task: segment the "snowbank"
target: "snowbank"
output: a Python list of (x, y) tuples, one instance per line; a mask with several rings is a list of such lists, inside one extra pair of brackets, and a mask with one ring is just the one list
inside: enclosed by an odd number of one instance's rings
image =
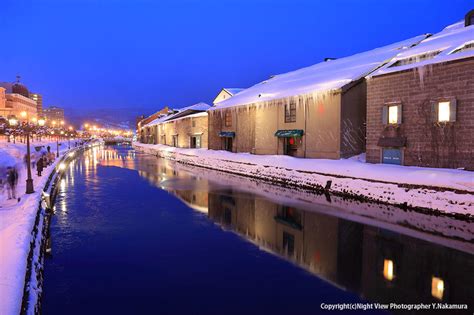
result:
[(315, 189), (322, 189), (331, 180), (330, 193), (349, 196), (391, 204), (400, 205), (449, 214), (471, 218), (474, 216), (474, 173), (461, 170), (427, 168), (365, 163), (363, 156), (340, 160), (310, 159), (303, 159), (278, 155), (254, 155), (246, 153), (234, 153), (202, 149), (186, 149), (170, 147), (165, 145), (156, 145), (133, 143), (134, 147), (142, 151), (180, 162), (273, 182), (287, 186)]
[[(23, 158), (26, 152), (26, 146), (20, 143), (12, 144), (14, 143), (0, 142), (0, 161), (7, 161), (14, 162), (17, 166), (19, 170), (19, 178), (17, 190), (18, 196), (22, 198), (18, 204), (16, 200), (7, 200), (3, 194), (0, 198), (0, 310), (0, 314), (4, 315), (15, 314), (20, 314), (20, 310), (23, 296), (27, 266), (27, 260), (30, 250), (30, 246), (32, 239), (32, 233), (41, 196), (42, 188), (46, 184), (49, 174), (54, 168), (55, 164), (46, 168), (43, 173), (43, 177), (37, 177), (36, 172), (32, 170), (35, 192), (28, 195), (24, 194), (25, 190), (26, 171), (23, 162)], [(35, 146), (42, 145), (51, 146), (52, 150), (56, 148), (56, 142), (36, 142), (31, 145)], [(68, 146), (67, 142), (63, 142), (60, 150), (62, 155), (67, 150)]]

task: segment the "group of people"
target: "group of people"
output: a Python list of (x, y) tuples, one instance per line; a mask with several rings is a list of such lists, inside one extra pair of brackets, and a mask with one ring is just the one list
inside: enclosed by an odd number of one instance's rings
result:
[[(6, 188), (7, 194), (9, 200), (14, 199), (21, 200), (17, 195), (17, 191), (16, 190), (19, 178), (19, 173), (16, 166), (8, 166), (4, 175), (0, 177), (0, 192)], [(42, 176), (42, 173), (44, 169), (53, 163), (56, 157), (54, 153), (51, 150), (50, 146), (48, 146), (46, 151), (43, 152), (33, 153), (30, 156), (31, 165), (33, 169), (36, 168), (37, 174), (38, 176)], [(24, 161), (26, 166), (28, 160), (27, 156), (25, 155)]]
[(51, 150), (50, 146), (47, 146), (47, 152), (43, 152), (39, 155), (37, 159), (33, 156), (31, 161), (33, 169), (36, 165), (37, 174), (38, 176), (42, 176), (42, 172), (44, 168), (45, 168), (53, 163), (56, 157), (54, 153), (51, 152)]

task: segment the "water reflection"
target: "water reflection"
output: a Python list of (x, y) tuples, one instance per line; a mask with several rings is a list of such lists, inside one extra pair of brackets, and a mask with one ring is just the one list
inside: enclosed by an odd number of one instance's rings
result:
[(366, 204), (335, 198), (329, 204), (325, 197), (286, 189), (211, 171), (199, 169), (136, 153), (132, 150), (118, 151), (109, 147), (100, 154), (100, 165), (115, 166), (137, 170), (139, 174), (154, 185), (167, 191), (226, 230), (232, 231), (264, 250), (287, 260), (332, 283), (358, 293), (362, 297), (373, 301), (408, 303), (433, 302), (472, 303), (474, 281), (473, 235), (473, 223), (460, 221), (447, 217), (434, 217), (390, 207)]
[[(194, 250), (189, 238), (182, 239), (184, 216), (172, 216), (174, 209), (169, 199), (178, 199), (197, 212), (195, 217), (215, 224), (224, 230), (234, 233), (242, 239), (255, 245), (255, 251), (262, 250), (289, 262), (328, 282), (356, 293), (364, 299), (380, 302), (416, 303), (425, 302), (471, 303), (474, 290), (473, 224), (444, 216), (435, 217), (391, 207), (364, 203), (332, 197), (329, 203), (326, 197), (303, 191), (291, 190), (236, 176), (176, 163), (136, 152), (127, 148), (106, 147), (93, 149), (84, 154), (83, 160), (71, 165), (67, 175), (61, 183), (56, 207), (58, 224), (55, 228), (58, 238), (52, 252), (77, 253), (76, 259), (83, 259), (81, 253), (106, 263), (101, 272), (105, 273), (110, 269), (108, 257), (116, 265), (122, 245), (130, 252), (132, 247), (139, 259), (128, 261), (124, 266), (133, 265), (133, 270), (147, 269), (147, 277), (156, 277), (155, 282), (164, 283), (168, 274), (174, 274), (168, 280), (172, 283), (183, 271), (174, 265), (202, 253)], [(138, 175), (134, 183), (146, 181), (176, 197), (162, 198), (151, 207), (143, 197), (129, 198), (124, 194), (131, 192), (138, 195), (143, 186), (127, 188), (127, 179), (117, 177), (123, 172), (113, 172), (114, 168), (126, 168)], [(55, 272), (77, 267), (66, 256), (57, 262)], [(85, 285), (80, 279), (90, 275), (82, 273), (78, 279), (65, 272), (72, 280), (65, 281), (68, 292), (73, 292), (73, 284)], [(205, 261), (207, 275), (217, 268), (216, 259), (223, 259), (215, 252), (212, 261)], [(123, 194), (109, 199), (105, 198), (112, 186)], [(229, 265), (221, 276), (233, 270), (238, 273), (242, 267)], [(157, 211), (163, 211), (162, 224), (151, 215)], [(207, 239), (204, 247), (217, 248), (212, 239)], [(166, 295), (170, 287), (165, 285), (167, 291), (160, 292), (170, 300), (174, 294)], [(172, 260), (173, 255), (185, 255), (182, 260)], [(150, 187), (155, 194), (170, 195)], [(91, 273), (91, 279), (99, 278), (103, 275)], [(143, 263), (143, 257), (149, 257), (150, 264)], [(134, 285), (138, 288), (144, 284), (144, 279)], [(124, 209), (134, 212), (130, 219)], [(160, 274), (155, 264), (167, 272)], [(114, 275), (109, 275), (108, 281), (115, 281)], [(250, 298), (243, 292), (238, 298)], [(75, 193), (65, 193), (74, 186)], [(205, 234), (207, 230), (191, 230)], [(207, 280), (207, 276), (200, 279), (204, 284)], [(182, 247), (175, 249), (174, 241)], [(126, 286), (134, 284), (129, 278)], [(95, 261), (94, 268), (101, 268)]]

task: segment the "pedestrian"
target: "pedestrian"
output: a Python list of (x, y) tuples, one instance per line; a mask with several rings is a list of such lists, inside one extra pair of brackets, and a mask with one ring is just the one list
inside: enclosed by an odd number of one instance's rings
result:
[(42, 157), (42, 162), (43, 168), (47, 167), (49, 162), (49, 160), (46, 154), (45, 153)]
[(41, 158), (39, 158), (36, 164), (37, 172), (38, 176), (42, 176), (42, 172), (44, 167), (43, 161), (44, 161), (43, 155)]
[(31, 165), (34, 170), (36, 163), (36, 154), (34, 153), (32, 153), (30, 157)]
[[(15, 167), (8, 167), (7, 180), (8, 199), (16, 199), (16, 188), (18, 181), (18, 173)], [(19, 197), (18, 200), (19, 202)]]

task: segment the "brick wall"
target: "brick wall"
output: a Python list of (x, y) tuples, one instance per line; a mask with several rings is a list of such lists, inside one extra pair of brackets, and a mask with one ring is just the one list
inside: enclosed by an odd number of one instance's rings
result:
[[(367, 81), (368, 90), (367, 97), (367, 162), (379, 163), (381, 159), (381, 148), (377, 146), (378, 139), (384, 134), (390, 133), (407, 138), (406, 146), (403, 151), (403, 164), (408, 165), (433, 167), (474, 169), (474, 58), (460, 60), (431, 65), (391, 74), (384, 75), (372, 78)], [(432, 119), (431, 102), (444, 98), (455, 98), (457, 102), (457, 108), (456, 121), (451, 123), (434, 123)], [(384, 126), (382, 122), (382, 109), (385, 103), (402, 102), (402, 124), (396, 128)]]

